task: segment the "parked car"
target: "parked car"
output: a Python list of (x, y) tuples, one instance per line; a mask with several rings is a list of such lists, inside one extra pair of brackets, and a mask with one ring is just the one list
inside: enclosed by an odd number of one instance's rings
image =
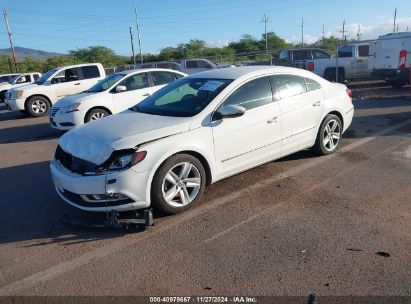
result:
[(318, 59), (323, 59), (332, 58), (332, 55), (331, 55), (325, 51), (318, 48), (296, 48), (292, 49), (287, 49), (280, 51), (279, 56), (279, 61), (275, 59), (275, 65), (288, 66), (296, 67), (305, 69), (307, 60)]
[(68, 130), (72, 128), (125, 110), (132, 107), (167, 84), (188, 75), (180, 72), (166, 69), (146, 69), (142, 70), (135, 70), (125, 71), (113, 74), (100, 81), (89, 89), (79, 94), (68, 96), (56, 102), (53, 106), (49, 114), (50, 125), (54, 128), (62, 130)]
[(349, 44), (338, 47), (337, 54), (335, 58), (307, 60), (306, 65), (306, 69), (330, 81), (337, 81), (343, 83), (347, 80), (370, 78), (370, 70), (368, 69), (369, 53), (369, 43), (359, 43), (357, 44)]
[(9, 81), (0, 83), (0, 100), (1, 102), (5, 102), (6, 94), (7, 90), (18, 87), (28, 84), (32, 83), (38, 79), (41, 75), (41, 73), (33, 72), (35, 73), (28, 73), (20, 74), (15, 76)]
[(14, 77), (20, 75), (20, 73), (12, 73), (10, 74), (0, 74), (0, 83), (6, 82), (7, 83), (11, 81)]
[(402, 33), (394, 33), (380, 36), (378, 39), (370, 44), (370, 54), (369, 69), (371, 70), (372, 78), (385, 80), (394, 87), (401, 87), (405, 84), (410, 82), (411, 49), (411, 32), (404, 32)]
[(300, 69), (281, 67), (238, 67), (207, 71), (182, 78), (161, 89), (131, 109), (84, 126), (71, 130), (60, 137), (54, 158), (49, 165), (57, 194), (70, 205), (88, 211), (102, 212), (134, 210), (153, 206), (170, 214), (182, 212), (196, 203), (207, 185), (254, 167), (300, 150), (312, 147), (321, 155), (334, 153), (340, 145), (342, 134), (350, 125), (354, 110), (351, 100), (351, 91), (343, 84), (333, 84), (310, 72)]
[(191, 74), (208, 70), (218, 68), (220, 68), (220, 66), (213, 62), (207, 59), (183, 59), (178, 62), (172, 61), (150, 62), (136, 65), (137, 68), (166, 68), (175, 70), (183, 72), (189, 74)]
[(92, 63), (88, 64), (82, 64), (55, 68), (45, 73), (32, 84), (23, 87), (10, 89), (6, 95), (6, 103), (11, 111), (21, 111), (30, 116), (35, 117), (43, 116), (47, 115), (53, 103), (66, 96), (75, 94), (86, 90), (105, 77), (105, 71), (100, 63)]
[(138, 64), (137, 63), (136, 68), (142, 69), (153, 68), (157, 68), (170, 69), (178, 71), (180, 71), (180, 64), (176, 62), (172, 61), (163, 61), (159, 62), (150, 62)]

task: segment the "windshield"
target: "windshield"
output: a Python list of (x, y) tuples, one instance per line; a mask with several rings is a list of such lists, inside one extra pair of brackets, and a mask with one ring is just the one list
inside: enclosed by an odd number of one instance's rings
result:
[(190, 117), (195, 115), (202, 111), (232, 80), (222, 79), (188, 78), (181, 78), (158, 91), (134, 107), (132, 110), (143, 113), (165, 116), (184, 117)]
[(55, 68), (55, 69), (50, 70), (45, 73), (33, 83), (40, 85), (41, 85), (45, 83), (49, 77), (59, 70), (59, 68)]
[(8, 82), (11, 84), (21, 76), (19, 75), (15, 75), (17, 76), (13, 76)]
[(102, 92), (108, 89), (116, 83), (126, 75), (124, 74), (113, 74), (101, 80), (85, 92), (90, 93), (95, 93)]

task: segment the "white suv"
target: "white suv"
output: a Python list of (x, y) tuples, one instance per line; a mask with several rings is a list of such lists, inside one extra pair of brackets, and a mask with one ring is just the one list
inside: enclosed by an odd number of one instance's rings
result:
[(50, 124), (53, 128), (64, 130), (68, 130), (85, 123), (97, 120), (109, 115), (121, 112), (134, 106), (167, 84), (188, 75), (177, 71), (166, 69), (144, 69), (142, 70), (135, 70), (125, 71), (113, 74), (100, 81), (88, 90), (78, 94), (61, 99), (54, 104), (49, 114)]
[(47, 115), (51, 107), (57, 100), (69, 95), (77, 94), (86, 90), (105, 77), (105, 71), (103, 67), (100, 63), (93, 63), (89, 64), (82, 64), (55, 68), (49, 71), (44, 74), (32, 84), (20, 88), (10, 89), (7, 94), (5, 101), (11, 111), (21, 111), (32, 117), (38, 117)]
[(9, 81), (0, 83), (0, 102), (4, 102), (6, 97), (6, 93), (9, 89), (18, 87), (32, 83), (38, 79), (41, 75), (41, 73), (33, 72), (35, 73), (28, 73), (20, 74), (16, 75), (12, 78)]

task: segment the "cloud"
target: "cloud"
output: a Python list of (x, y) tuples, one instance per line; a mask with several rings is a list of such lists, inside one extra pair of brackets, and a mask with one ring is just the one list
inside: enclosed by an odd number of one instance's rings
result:
[[(304, 37), (304, 44), (312, 44), (319, 40), (321, 38), (307, 34), (305, 34)], [(297, 37), (295, 36), (293, 36), (285, 39), (287, 43), (297, 44), (301, 43), (301, 36)]]
[(207, 48), (208, 47), (210, 47), (221, 48), (226, 46), (232, 41), (228, 40), (214, 40), (212, 41), (206, 41)]
[[(387, 34), (393, 32), (393, 19), (386, 19), (376, 25), (368, 25), (357, 23), (346, 24), (345, 29), (347, 31), (348, 39), (357, 39), (357, 34), (360, 28), (360, 40), (368, 40), (377, 39), (381, 35)], [(411, 17), (406, 18), (399, 18), (396, 23), (398, 27), (399, 32), (411, 31)], [(338, 37), (342, 37), (342, 25), (336, 27), (331, 31), (327, 32), (326, 36), (328, 37), (332, 35)]]

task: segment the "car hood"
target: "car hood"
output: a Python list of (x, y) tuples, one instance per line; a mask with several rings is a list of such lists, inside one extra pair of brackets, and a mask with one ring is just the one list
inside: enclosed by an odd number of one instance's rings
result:
[(190, 127), (191, 118), (183, 117), (173, 117), (153, 115), (139, 113), (127, 110), (127, 111), (78, 127), (68, 132), (61, 137), (59, 141), (60, 147), (66, 152), (74, 156), (93, 163), (99, 165), (103, 163), (109, 158), (113, 151), (118, 150), (132, 148), (140, 144), (184, 132), (188, 131)]
[(70, 105), (76, 102), (80, 102), (85, 99), (86, 99), (91, 96), (94, 97), (101, 93), (87, 93), (83, 92), (83, 93), (76, 94), (65, 97), (57, 101), (53, 106), (53, 108), (62, 108)]

